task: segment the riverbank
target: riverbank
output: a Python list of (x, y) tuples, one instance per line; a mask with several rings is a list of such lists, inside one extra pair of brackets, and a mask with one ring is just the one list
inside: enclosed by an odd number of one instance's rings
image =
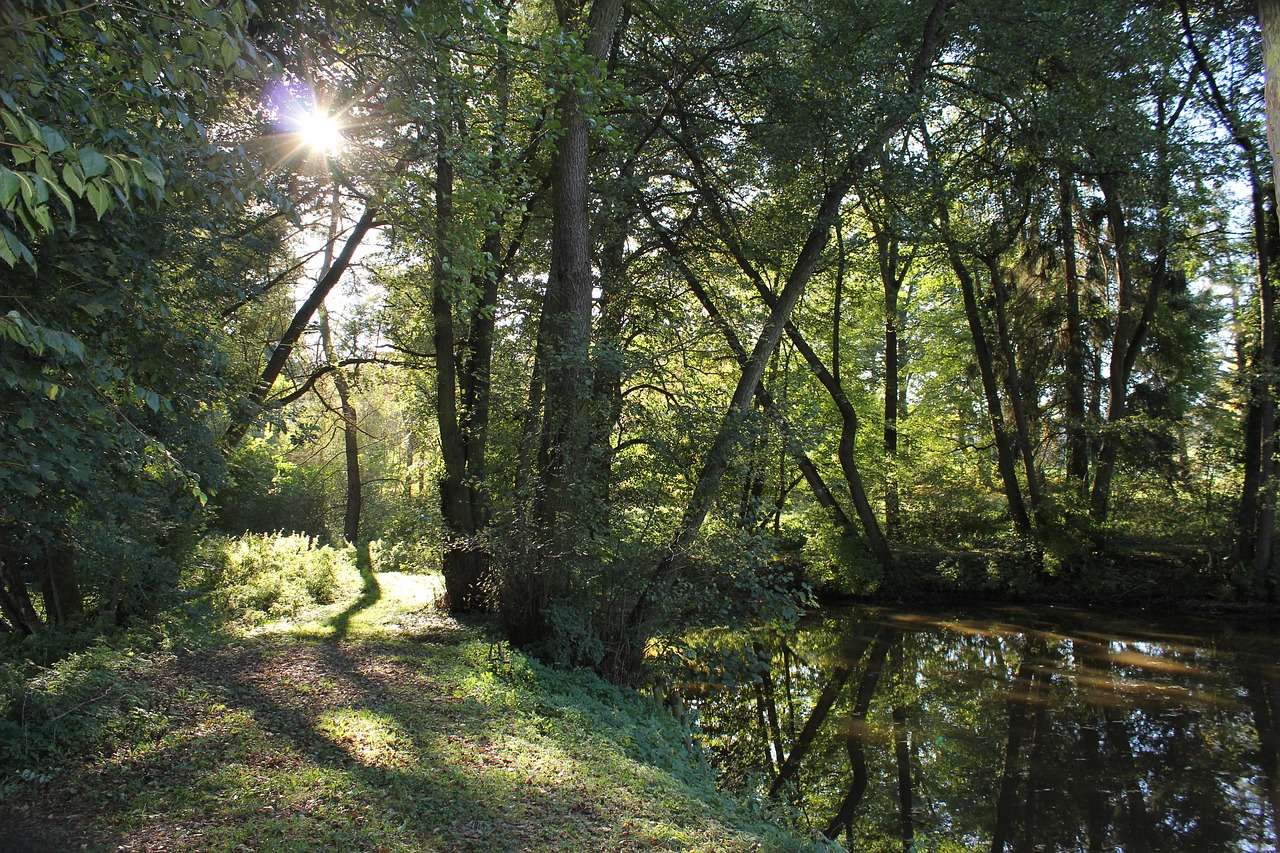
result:
[(684, 744), (679, 727), (652, 700), (605, 684), (593, 676), (550, 669), (495, 641), (479, 626), (462, 624), (435, 610), (438, 578), (389, 572), (368, 576), (357, 597), (234, 637), (202, 638), (173, 634), (97, 648), (46, 672), (7, 714), (8, 763), (0, 780), (0, 849), (15, 851), (215, 851), (219, 850), (508, 851), (684, 850), (783, 851), (815, 849), (716, 791), (704, 761)]
[(990, 549), (951, 550), (933, 547), (899, 547), (894, 570), (864, 579), (857, 589), (819, 583), (814, 593), (822, 604), (879, 603), (930, 606), (969, 606), (1021, 604), (1064, 605), (1210, 617), (1223, 616), (1280, 620), (1280, 602), (1258, 599), (1252, 592), (1245, 568), (1233, 564), (1209, 548), (1188, 546), (1180, 548), (1131, 548), (1105, 552), (1079, 552), (1067, 557), (1033, 549)]

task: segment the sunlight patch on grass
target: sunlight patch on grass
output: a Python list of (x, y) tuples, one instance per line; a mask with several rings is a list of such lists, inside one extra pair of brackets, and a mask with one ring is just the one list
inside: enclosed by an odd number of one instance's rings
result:
[(390, 717), (368, 709), (345, 709), (322, 713), (316, 724), (316, 731), (344, 750), (354, 760), (366, 766), (390, 768), (411, 766), (417, 759), (409, 745), (409, 740), (401, 731), (396, 721)]
[[(371, 576), (376, 580), (376, 595), (367, 589), (358, 597), (334, 604), (310, 608), (293, 618), (281, 619), (262, 626), (249, 634), (287, 634), (314, 639), (329, 639), (339, 633), (337, 626), (342, 621), (346, 638), (394, 637), (422, 622), (439, 622), (441, 628), (452, 629), (457, 627), (453, 620), (437, 611), (437, 603), (444, 590), (442, 575), (434, 574), (412, 574), (400, 572), (380, 572)], [(375, 599), (365, 606), (361, 603), (366, 599)]]

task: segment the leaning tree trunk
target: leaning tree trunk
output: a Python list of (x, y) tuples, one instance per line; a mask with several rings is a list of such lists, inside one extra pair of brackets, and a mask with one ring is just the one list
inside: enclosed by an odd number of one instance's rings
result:
[[(775, 402), (771, 393), (763, 383), (756, 388), (756, 402), (762, 412), (769, 416), (782, 437), (785, 446), (819, 504), (826, 510), (845, 536), (855, 535), (853, 524), (823, 479), (816, 465), (804, 450), (792, 426)], [(741, 369), (745, 369), (749, 361), (749, 355), (732, 327), (720, 311), (704, 285), (681, 255), (678, 247), (670, 232), (657, 221), (647, 206), (643, 211), (647, 220), (697, 300), (703, 307), (709, 319), (721, 333)]]
[(945, 41), (943, 20), (952, 0), (936, 0), (926, 21), (922, 40), (908, 74), (905, 96), (876, 129), (860, 150), (851, 153), (827, 188), (816, 211), (811, 228), (782, 289), (773, 304), (711, 446), (679, 526), (644, 589), (613, 636), (607, 639), (605, 653), (598, 669), (609, 680), (625, 682), (638, 672), (658, 604), (687, 569), (691, 547), (700, 533), (732, 454), (737, 450), (747, 410), (794, 309), (827, 248), (834, 223), (838, 220), (845, 197), (870, 163), (894, 135), (903, 129), (917, 114), (924, 81)]
[[(342, 249), (318, 279), (314, 288), (297, 310), (281, 338), (276, 344), (268, 361), (249, 396), (248, 407), (235, 418), (223, 438), (224, 450), (229, 451), (237, 447), (255, 421), (275, 382), (283, 371), (294, 348), (306, 330), (317, 310), (349, 267), (356, 251), (365, 237), (376, 225), (376, 207), (371, 205), (365, 211), (349, 233)], [(334, 243), (332, 239), (325, 251), (331, 252)]]

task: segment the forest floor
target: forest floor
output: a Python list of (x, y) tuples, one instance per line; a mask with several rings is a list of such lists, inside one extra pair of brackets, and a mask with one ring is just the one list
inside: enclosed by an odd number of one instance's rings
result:
[(437, 577), (366, 571), (359, 598), (229, 639), (121, 652), (95, 702), (66, 713), (110, 715), (111, 723), (67, 740), (57, 761), (0, 780), (0, 851), (189, 851), (294, 850), (391, 851), (804, 850), (810, 847), (715, 791), (709, 770), (654, 701), (586, 675), (551, 670), (494, 641), (480, 628), (450, 619), (433, 606), (440, 590)]

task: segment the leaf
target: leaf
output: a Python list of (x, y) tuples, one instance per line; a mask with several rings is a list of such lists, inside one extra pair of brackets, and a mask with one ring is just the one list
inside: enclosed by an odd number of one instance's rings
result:
[(25, 173), (18, 176), (23, 180), (22, 189), (23, 198), (28, 207), (32, 207), (46, 203), (48, 199), (48, 191), (47, 186), (43, 178), (37, 174)]
[(41, 134), (47, 150), (51, 154), (57, 154), (67, 149), (68, 145), (65, 139), (57, 130), (47, 127), (41, 127)]
[(35, 259), (30, 251), (11, 230), (0, 224), (0, 231), (3, 237), (3, 246), (0, 250), (0, 256), (9, 262), (11, 266), (15, 266), (20, 259), (35, 269)]
[(53, 225), (48, 206), (42, 204), (32, 209), (31, 212), (36, 221), (44, 231), (49, 232), (53, 231)]
[(164, 173), (158, 165), (149, 158), (141, 158), (141, 167), (146, 178), (159, 189), (163, 189), (165, 185), (165, 178)]
[(0, 207), (9, 208), (20, 187), (21, 183), (18, 177), (14, 172), (3, 167), (0, 167)]
[(233, 40), (227, 38), (222, 43), (220, 50), (222, 60), (224, 68), (229, 68), (233, 66), (240, 54), (239, 48)]
[(89, 184), (86, 189), (88, 198), (95, 211), (97, 217), (100, 221), (102, 217), (111, 206), (110, 196), (104, 184), (100, 181), (95, 180)]
[(127, 184), (129, 179), (128, 172), (124, 164), (124, 158), (119, 156), (107, 157), (115, 177), (117, 183), (123, 185)]
[[(0, 258), (6, 262), (12, 267), (16, 267), (18, 262), (18, 258), (7, 240), (0, 241)], [(10, 232), (5, 229), (7, 237)], [(8, 329), (7, 325), (0, 328)]]
[(95, 177), (104, 173), (107, 168), (107, 159), (100, 153), (91, 149), (80, 149), (78, 155), (86, 179)]
[(84, 197), (85, 186), (83, 181), (72, 163), (67, 163), (64, 167), (62, 174), (63, 181), (68, 188), (78, 197)]
[(60, 184), (52, 182), (46, 182), (51, 191), (63, 204), (74, 226), (75, 216), (74, 203), (70, 196), (67, 192)]
[(13, 113), (5, 111), (0, 113), (0, 119), (3, 119), (6, 126), (15, 139), (20, 142), (24, 141), (28, 138), (27, 129), (24, 123)]

